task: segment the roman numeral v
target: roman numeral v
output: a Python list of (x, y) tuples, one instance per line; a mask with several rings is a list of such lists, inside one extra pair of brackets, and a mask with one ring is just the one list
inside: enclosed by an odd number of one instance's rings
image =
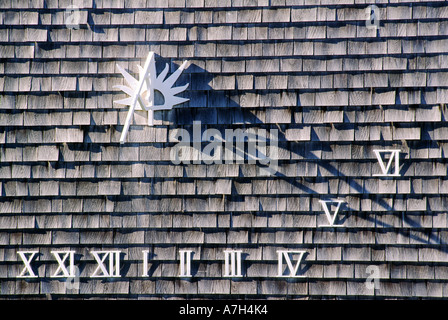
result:
[[(328, 225), (319, 225), (319, 227), (341, 227), (344, 225), (336, 224), (335, 224), (341, 205), (344, 201), (340, 200), (331, 201), (325, 200), (319, 200), (322, 206), (325, 213), (325, 215), (329, 223)], [(331, 212), (329, 206), (328, 208), (328, 203), (335, 203), (337, 204), (336, 209), (335, 208), (333, 215)]]

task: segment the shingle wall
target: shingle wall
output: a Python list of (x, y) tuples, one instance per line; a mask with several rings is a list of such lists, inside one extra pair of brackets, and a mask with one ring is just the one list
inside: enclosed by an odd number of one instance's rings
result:
[[(94, 298), (314, 298), (440, 298), (448, 296), (447, 154), (448, 50), (448, 5), (443, 1), (377, 1), (381, 21), (379, 30), (366, 27), (366, 9), (370, 1), (290, 0), (88, 0), (72, 2), (80, 8), (80, 29), (68, 28), (64, 16), (70, 0), (0, 0), (0, 281), (2, 298), (45, 297)], [(260, 164), (174, 164), (170, 161), (171, 137), (180, 127), (191, 130), (193, 121), (200, 121), (205, 129), (278, 129), (279, 169), (274, 176), (261, 175)], [(183, 96), (191, 100), (168, 111), (156, 112), (154, 127), (145, 126), (146, 119), (137, 111), (125, 144), (118, 143), (128, 109), (112, 103), (123, 95), (112, 86), (124, 84), (116, 63), (135, 74), (150, 50), (156, 52), (158, 71), (168, 62), (173, 73), (185, 59), (190, 62), (177, 84), (191, 84)], [(73, 250), (80, 273), (79, 291), (67, 287), (65, 279), (51, 278), (58, 265), (51, 251)], [(121, 250), (120, 278), (91, 278), (98, 265), (91, 251)], [(278, 250), (306, 250), (300, 269), (300, 278), (277, 277)], [(400, 176), (381, 177), (374, 150), (400, 149)], [(243, 250), (242, 277), (224, 277), (224, 249)], [(321, 200), (343, 200), (339, 214), (343, 227), (322, 227), (326, 220)], [(32, 263), (38, 279), (17, 278), (24, 265), (17, 251), (39, 251)], [(193, 250), (192, 278), (179, 278), (179, 250)], [(379, 286), (373, 290), (366, 285), (371, 270), (378, 270)], [(148, 251), (148, 276), (142, 276), (144, 249)]]

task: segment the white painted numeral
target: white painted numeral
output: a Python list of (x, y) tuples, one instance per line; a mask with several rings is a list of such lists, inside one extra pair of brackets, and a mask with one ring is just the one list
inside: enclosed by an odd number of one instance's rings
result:
[[(400, 150), (372, 150), (374, 151), (378, 161), (380, 167), (382, 172), (381, 174), (374, 174), (374, 176), (400, 176), (399, 172), (400, 168), (399, 158)], [(382, 153), (389, 153), (390, 155), (389, 159), (386, 165), (382, 157)], [(391, 171), (392, 164), (394, 161), (394, 168), (393, 173), (389, 172)]]
[[(341, 205), (343, 202), (342, 200), (330, 201), (323, 200), (319, 200), (322, 206), (329, 224), (330, 225), (319, 225), (319, 227), (341, 227), (344, 225), (336, 224), (335, 224)], [(332, 215), (328, 206), (328, 203), (337, 203), (337, 207)]]
[[(92, 251), (91, 253), (94, 257), (98, 264), (97, 268), (91, 276), (92, 278), (97, 277), (120, 277), (120, 251)], [(106, 267), (107, 259), (109, 263)]]
[(240, 250), (226, 250), (224, 251), (225, 257), (225, 269), (224, 276), (227, 277), (240, 277), (242, 276), (241, 267), (241, 255), (242, 251)]
[(191, 277), (191, 259), (193, 251), (191, 250), (179, 250), (180, 260), (179, 277)]
[(20, 274), (16, 277), (21, 278), (37, 278), (31, 266), (31, 262), (36, 254), (39, 252), (37, 251), (18, 251), (17, 253), (21, 258), (24, 264), (24, 267)]
[[(51, 252), (55, 257), (59, 265), (57, 270), (55, 272), (51, 277), (75, 277), (74, 255), (75, 251), (51, 251)], [(65, 262), (68, 258), (68, 270)], [(64, 254), (65, 255), (61, 258), (60, 254)]]
[[(296, 251), (292, 250), (288, 251), (283, 250), (279, 250), (277, 251), (278, 257), (278, 277), (305, 277), (302, 275), (297, 275), (298, 270), (301, 263), (304, 255), (306, 251)], [(290, 254), (297, 254), (299, 255), (295, 266), (293, 264), (291, 260)], [(283, 269), (283, 260), (285, 260), (287, 265), (287, 268), (289, 272), (289, 275), (285, 275), (285, 273)]]

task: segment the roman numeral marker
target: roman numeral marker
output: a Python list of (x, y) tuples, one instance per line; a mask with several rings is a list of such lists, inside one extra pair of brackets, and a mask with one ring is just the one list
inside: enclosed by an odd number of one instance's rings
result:
[(179, 272), (179, 277), (191, 277), (191, 260), (193, 251), (191, 250), (179, 250), (180, 261)]
[[(301, 275), (297, 275), (298, 270), (301, 263), (304, 255), (307, 251), (296, 251), (292, 250), (288, 251), (283, 250), (279, 250), (277, 251), (278, 257), (278, 277), (296, 277), (294, 278), (303, 277), (305, 276)], [(293, 264), (291, 260), (290, 254), (292, 255), (297, 254), (299, 255), (295, 267)], [(285, 275), (285, 273), (283, 269), (283, 260), (285, 260), (287, 265), (287, 270), (289, 271), (289, 275)]]
[(24, 267), (20, 274), (16, 277), (21, 278), (37, 278), (31, 266), (31, 262), (36, 254), (39, 252), (37, 251), (17, 251), (17, 253), (21, 258), (24, 264)]
[[(400, 167), (399, 158), (400, 150), (395, 150), (389, 149), (391, 150), (373, 150), (377, 158), (380, 167), (382, 172), (381, 174), (375, 174), (372, 176), (400, 176)], [(387, 166), (383, 160), (382, 156), (383, 152), (385, 154), (390, 154), (389, 161), (388, 159)], [(393, 173), (390, 173), (393, 161), (394, 163), (394, 168)]]
[(225, 257), (225, 269), (224, 276), (227, 277), (240, 277), (242, 276), (241, 267), (241, 255), (242, 251), (240, 250), (226, 250), (224, 251)]
[[(341, 205), (344, 202), (341, 200), (331, 201), (323, 200), (319, 200), (322, 206), (329, 224), (330, 225), (319, 225), (319, 227), (341, 227), (344, 225), (336, 224), (335, 224)], [(337, 203), (337, 207), (332, 215), (328, 206), (328, 203)]]
[[(57, 270), (55, 272), (51, 277), (75, 277), (74, 256), (75, 251), (51, 251), (51, 252), (55, 257), (59, 265)], [(69, 264), (68, 266), (69, 270), (64, 262), (68, 259)], [(60, 254), (65, 254), (62, 259), (60, 255)]]
[[(98, 264), (98, 266), (94, 272), (91, 277), (120, 277), (120, 251), (92, 251), (91, 253), (94, 257)], [(108, 267), (104, 264), (108, 258)], [(99, 275), (99, 270), (101, 272)]]

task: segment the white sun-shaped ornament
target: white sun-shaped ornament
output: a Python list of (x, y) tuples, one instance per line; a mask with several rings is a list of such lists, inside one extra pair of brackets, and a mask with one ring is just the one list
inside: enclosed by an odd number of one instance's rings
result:
[[(144, 67), (138, 65), (139, 73), (139, 79), (137, 80), (120, 66), (117, 64), (118, 69), (127, 82), (128, 86), (122, 85), (113, 86), (130, 95), (127, 98), (114, 101), (115, 104), (128, 105), (129, 109), (120, 139), (120, 143), (124, 143), (135, 110), (144, 110), (148, 111), (148, 125), (153, 126), (153, 112), (159, 110), (171, 110), (175, 105), (182, 104), (190, 99), (175, 96), (186, 90), (189, 84), (178, 87), (172, 87), (188, 64), (186, 60), (170, 77), (166, 78), (169, 68), (167, 63), (164, 69), (157, 77), (154, 52), (150, 52), (147, 57)], [(163, 98), (163, 104), (156, 104), (156, 93), (160, 94)]]

